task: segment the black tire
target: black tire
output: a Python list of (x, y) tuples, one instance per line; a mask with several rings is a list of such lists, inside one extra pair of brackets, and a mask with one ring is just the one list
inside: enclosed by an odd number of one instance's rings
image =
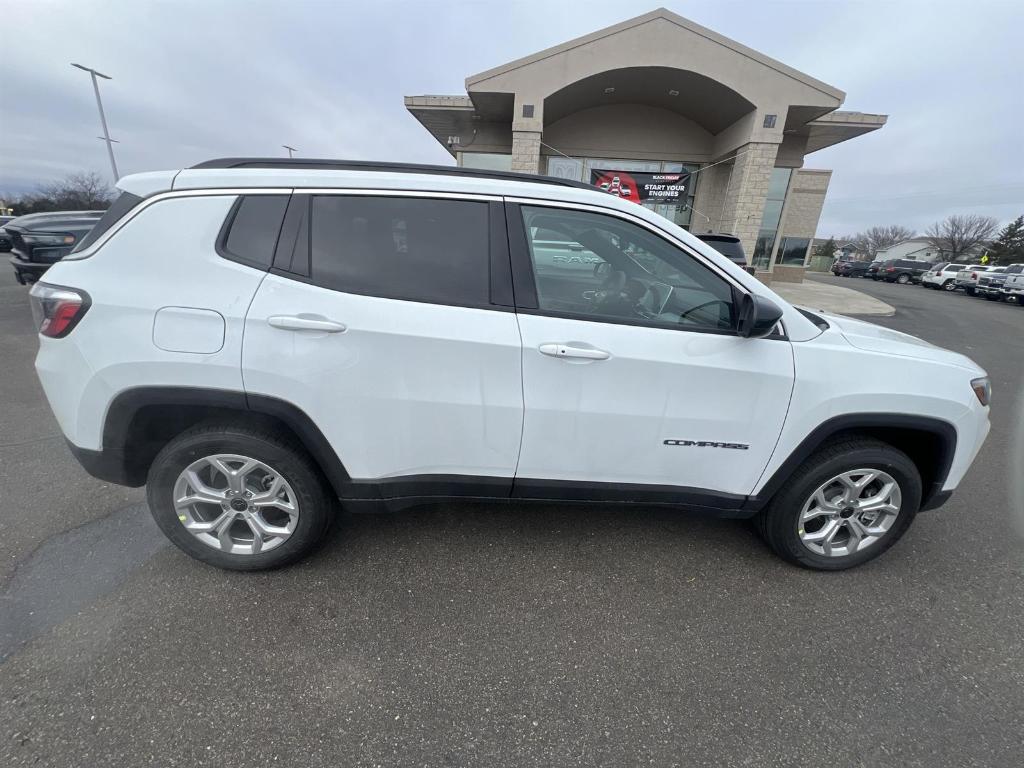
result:
[[(147, 502), (156, 523), (173, 543), (195, 559), (224, 569), (248, 571), (282, 567), (310, 553), (323, 539), (336, 512), (336, 499), (318, 468), (302, 447), (285, 435), (271, 430), (230, 423), (208, 423), (187, 430), (170, 441), (154, 459), (147, 478)], [(293, 533), (277, 547), (257, 554), (234, 554), (211, 547), (186, 530), (179, 520), (173, 497), (174, 486), (181, 472), (194, 461), (213, 454), (237, 454), (255, 459), (274, 469), (291, 487), (297, 498), (299, 512)]]
[[(846, 438), (823, 446), (801, 465), (758, 517), (758, 527), (762, 536), (775, 553), (791, 563), (812, 569), (833, 571), (851, 568), (878, 557), (899, 540), (911, 524), (919, 508), (921, 499), (921, 479), (917, 468), (907, 455), (887, 444), (870, 438)], [(864, 549), (851, 555), (830, 557), (814, 553), (800, 542), (798, 520), (804, 505), (812, 494), (832, 477), (859, 468), (881, 469), (893, 477), (899, 486), (902, 497), (901, 508), (891, 528), (880, 538)]]
[(942, 284), (942, 289), (948, 292), (954, 292), (956, 289), (956, 285), (954, 280), (950, 279)]
[(911, 279), (909, 275), (904, 274), (900, 274), (896, 279), (896, 283), (903, 285), (910, 283)]

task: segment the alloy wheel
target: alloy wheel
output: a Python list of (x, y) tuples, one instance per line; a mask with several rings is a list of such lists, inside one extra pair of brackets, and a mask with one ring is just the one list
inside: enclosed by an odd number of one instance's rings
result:
[(253, 555), (271, 550), (283, 544), (294, 532), (298, 521), (299, 511), (297, 496), (288, 482), (273, 467), (250, 457), (233, 454), (215, 454), (194, 461), (181, 472), (175, 483), (173, 491), (174, 506), (179, 520), (187, 531), (208, 546), (229, 554)]
[(827, 557), (844, 557), (864, 550), (881, 540), (891, 528), (900, 513), (902, 495), (898, 482), (890, 475), (877, 469), (864, 468), (843, 472), (819, 486), (804, 504), (797, 522), (797, 532), (802, 545), (815, 554)]

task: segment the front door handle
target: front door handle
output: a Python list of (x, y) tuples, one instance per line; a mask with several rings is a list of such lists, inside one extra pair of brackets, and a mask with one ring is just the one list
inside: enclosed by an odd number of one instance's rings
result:
[(539, 346), (539, 350), (542, 354), (554, 357), (593, 360), (605, 360), (610, 358), (610, 353), (596, 348), (578, 346), (570, 343), (544, 343)]
[(280, 329), (298, 331), (306, 330), (333, 333), (338, 333), (346, 331), (346, 325), (325, 318), (312, 316), (292, 316), (276, 315), (268, 318), (267, 322), (270, 326)]

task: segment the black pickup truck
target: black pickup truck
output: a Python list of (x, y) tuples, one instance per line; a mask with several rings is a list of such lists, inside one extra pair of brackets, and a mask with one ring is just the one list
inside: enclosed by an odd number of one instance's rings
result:
[(36, 281), (51, 266), (72, 250), (79, 241), (89, 233), (102, 215), (104, 211), (72, 211), (31, 214), (19, 217), (4, 225), (7, 243), (0, 242), (0, 251), (8, 251), (12, 253), (10, 260), (18, 282), (24, 285)]

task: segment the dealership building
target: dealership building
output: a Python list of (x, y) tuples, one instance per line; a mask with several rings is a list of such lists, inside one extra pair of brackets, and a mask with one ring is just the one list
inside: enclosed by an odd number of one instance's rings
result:
[[(725, 232), (739, 236), (750, 261), (761, 270), (773, 270), (776, 264), (803, 265), (816, 230), (832, 171), (804, 167), (810, 153), (882, 128), (887, 116), (838, 110), (846, 97), (842, 91), (664, 9), (658, 10), (466, 78), (466, 96), (406, 96), (404, 105), (464, 167), (537, 173), (583, 181), (636, 200), (694, 232)], [(671, 190), (644, 182), (672, 179)]]

